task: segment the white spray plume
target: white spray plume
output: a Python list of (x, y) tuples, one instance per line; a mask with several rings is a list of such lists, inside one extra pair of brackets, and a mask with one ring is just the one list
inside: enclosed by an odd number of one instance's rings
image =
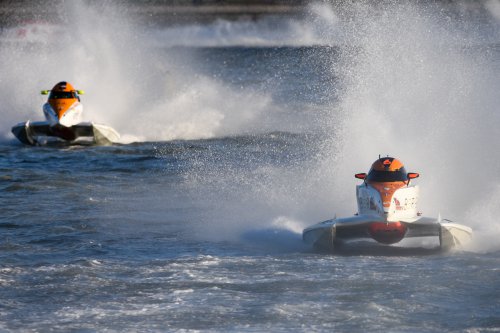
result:
[(9, 130), (15, 123), (28, 120), (43, 120), (41, 107), (47, 98), (39, 95), (40, 90), (49, 89), (58, 81), (67, 81), (87, 92), (82, 97), (85, 119), (112, 126), (122, 134), (124, 142), (150, 140), (195, 139), (235, 134), (263, 127), (263, 119), (259, 116), (263, 111), (274, 107), (269, 95), (249, 89), (241, 91), (215, 79), (192, 71), (186, 63), (171, 56), (166, 49), (152, 46), (151, 37), (140, 28), (131, 24), (123, 7), (109, 3), (92, 5), (82, 1), (73, 1), (61, 3), (61, 25), (54, 25), (51, 31), (26, 40), (22, 38), (6, 44), (0, 51), (2, 78), (0, 82), (3, 117), (0, 133), (6, 138), (11, 137)]
[[(346, 55), (344, 80), (347, 84), (341, 107), (336, 110), (342, 114), (341, 140), (332, 140), (331, 149), (336, 152), (334, 160), (329, 163), (336, 165), (335, 173), (330, 176), (337, 179), (333, 193), (340, 211), (348, 204), (343, 195), (335, 195), (344, 189), (353, 188), (352, 173), (367, 170), (379, 154), (389, 154), (402, 160), (408, 171), (420, 172), (421, 198), (420, 206), (426, 216), (436, 216), (440, 210), (445, 217), (475, 228), (481, 223), (496, 224), (491, 218), (472, 223), (467, 214), (468, 209), (476, 206), (479, 198), (494, 197), (491, 184), (500, 184), (500, 154), (491, 144), (500, 124), (498, 108), (500, 104), (498, 55), (485, 50), (492, 39), (488, 29), (482, 36), (479, 28), (467, 30), (471, 23), (452, 16), (454, 6), (441, 8), (442, 4), (421, 4), (406, 2), (389, 1), (377, 6), (360, 3), (343, 12), (350, 20), (344, 24), (350, 33), (353, 49)], [(487, 216), (493, 206), (481, 206)], [(471, 44), (471, 35), (476, 39)]]

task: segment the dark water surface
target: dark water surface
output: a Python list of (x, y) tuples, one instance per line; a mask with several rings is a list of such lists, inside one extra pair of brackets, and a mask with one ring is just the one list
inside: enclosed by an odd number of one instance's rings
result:
[[(209, 223), (221, 233), (225, 226), (212, 220), (211, 199), (205, 197), (217, 183), (192, 180), (192, 174), (204, 169), (196, 165), (197, 158), (216, 164), (227, 155), (251, 154), (262, 164), (281, 164), (271, 151), (297, 139), (294, 135), (276, 134), (251, 138), (234, 138), (185, 142), (132, 144), (109, 147), (69, 147), (63, 148), (23, 147), (14, 143), (1, 145), (1, 219), (0, 288), (2, 297), (0, 317), (3, 330), (68, 331), (147, 331), (190, 330), (228, 331), (321, 331), (333, 329), (348, 331), (479, 331), (500, 326), (497, 307), (499, 298), (498, 275), (500, 260), (498, 253), (480, 254), (461, 252), (449, 254), (388, 256), (382, 255), (341, 256), (314, 253), (301, 243), (300, 235), (289, 230), (247, 227), (241, 235), (225, 240), (206, 238), (198, 232), (201, 223)], [(230, 159), (245, 174), (248, 164), (240, 165), (237, 158)], [(219, 200), (225, 199), (219, 187), (213, 194)], [(235, 221), (235, 216), (228, 216), (227, 221)]]

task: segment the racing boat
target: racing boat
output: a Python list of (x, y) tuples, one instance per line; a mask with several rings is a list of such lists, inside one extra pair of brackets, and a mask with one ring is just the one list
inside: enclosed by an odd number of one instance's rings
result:
[(103, 145), (111, 144), (118, 141), (120, 136), (113, 128), (105, 125), (82, 121), (83, 106), (80, 102), (80, 95), (84, 93), (82, 90), (76, 90), (69, 82), (59, 82), (50, 90), (42, 90), (41, 95), (48, 95), (48, 100), (43, 106), (43, 112), (46, 120), (32, 122), (29, 120), (25, 122), (19, 123), (12, 128), (12, 132), (23, 144), (38, 145), (53, 140), (71, 143), (83, 141), (90, 141), (96, 144)]
[(419, 177), (418, 173), (411, 172), (407, 173), (403, 165), (398, 159), (391, 157), (378, 158), (372, 165), (368, 173), (359, 173), (354, 176), (364, 182), (356, 187), (358, 213), (350, 217), (331, 219), (311, 226), (303, 230), (303, 240), (318, 249), (330, 251), (340, 250), (343, 244), (351, 240), (372, 239), (379, 243), (390, 245), (400, 242), (403, 238), (435, 236), (439, 238), (439, 250), (448, 250), (456, 246), (461, 246), (470, 240), (472, 236), (472, 228), (437, 218), (422, 217), (416, 208), (419, 196), (419, 186), (410, 184), (412, 180)]

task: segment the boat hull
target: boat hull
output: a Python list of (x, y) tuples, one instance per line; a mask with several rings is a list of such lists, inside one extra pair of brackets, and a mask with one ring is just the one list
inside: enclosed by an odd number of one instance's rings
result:
[(78, 141), (87, 141), (99, 145), (109, 145), (118, 142), (120, 135), (112, 128), (105, 125), (88, 122), (84, 122), (68, 127), (60, 125), (51, 126), (48, 122), (44, 121), (38, 122), (29, 122), (20, 123), (12, 127), (12, 132), (20, 142), (29, 145), (38, 145), (53, 139), (70, 143)]
[[(393, 244), (397, 243), (404, 238), (419, 237), (427, 237), (434, 236), (439, 238), (439, 247), (443, 250), (448, 250), (457, 246), (461, 246), (470, 241), (472, 234), (472, 229), (462, 225), (450, 222), (441, 222), (436, 219), (421, 217), (415, 220), (392, 222), (385, 221), (381, 217), (360, 215), (352, 217), (328, 220), (314, 225), (303, 230), (303, 241), (321, 250), (336, 251), (344, 242), (352, 240), (373, 239), (379, 243), (386, 244)], [(387, 228), (380, 228), (384, 223)], [(375, 228), (378, 233), (374, 233)]]

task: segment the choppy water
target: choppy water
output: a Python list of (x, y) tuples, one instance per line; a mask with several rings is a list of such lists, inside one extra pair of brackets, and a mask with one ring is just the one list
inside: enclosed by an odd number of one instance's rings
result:
[[(265, 227), (265, 221), (252, 221), (247, 210), (255, 209), (251, 201), (246, 208), (231, 207), (235, 202), (243, 207), (247, 204), (225, 196), (242, 195), (236, 188), (223, 187), (218, 181), (193, 180), (193, 174), (204, 170), (195, 165), (197, 160), (230, 163), (242, 174), (253, 171), (248, 166), (248, 158), (279, 168), (286, 168), (274, 155), (289, 154), (283, 144), (297, 139), (284, 135), (262, 137), (167, 143), (146, 143), (112, 147), (56, 148), (26, 148), (13, 144), (2, 144), (1, 215), (1, 263), (0, 275), (2, 328), (6, 330), (65, 331), (76, 330), (147, 331), (191, 330), (230, 331), (320, 331), (326, 330), (431, 331), (481, 330), (499, 327), (498, 306), (498, 275), (500, 260), (498, 253), (461, 253), (428, 255), (383, 255), (339, 256), (315, 253), (301, 243), (300, 234), (282, 227)], [(239, 224), (239, 213), (244, 223), (240, 232), (228, 232), (226, 224)], [(232, 155), (232, 163), (225, 159), (227, 154)], [(266, 214), (256, 211), (257, 218)]]
[[(53, 42), (45, 35), (39, 44), (3, 43), (0, 52), (3, 91), (0, 154), (0, 331), (150, 331), (285, 332), (298, 331), (487, 332), (500, 330), (500, 257), (499, 246), (500, 158), (494, 142), (498, 129), (500, 56), (494, 2), (486, 2), (479, 16), (433, 16), (429, 7), (388, 3), (369, 14), (365, 3), (342, 9), (317, 4), (303, 21), (281, 19), (147, 30), (126, 24), (126, 19), (100, 20), (90, 6), (70, 4), (68, 10), (77, 9), (76, 35), (81, 36), (81, 46), (58, 54), (51, 46)], [(301, 229), (320, 220), (355, 213), (353, 173), (366, 171), (379, 152), (399, 156), (410, 170), (421, 172), (422, 209), (427, 216), (440, 213), (475, 229), (475, 240), (465, 249), (447, 254), (367, 246), (343, 255), (317, 253), (301, 242)], [(82, 98), (88, 116), (119, 129), (124, 143), (108, 147), (84, 146), (26, 147), (15, 141), (9, 132), (11, 124), (28, 119), (41, 119), (41, 98), (33, 94), (63, 78), (88, 91)], [(71, 65), (58, 65), (59, 56), (74, 60)], [(119, 24), (123, 35), (108, 34)], [(22, 67), (25, 78), (15, 75)]]

